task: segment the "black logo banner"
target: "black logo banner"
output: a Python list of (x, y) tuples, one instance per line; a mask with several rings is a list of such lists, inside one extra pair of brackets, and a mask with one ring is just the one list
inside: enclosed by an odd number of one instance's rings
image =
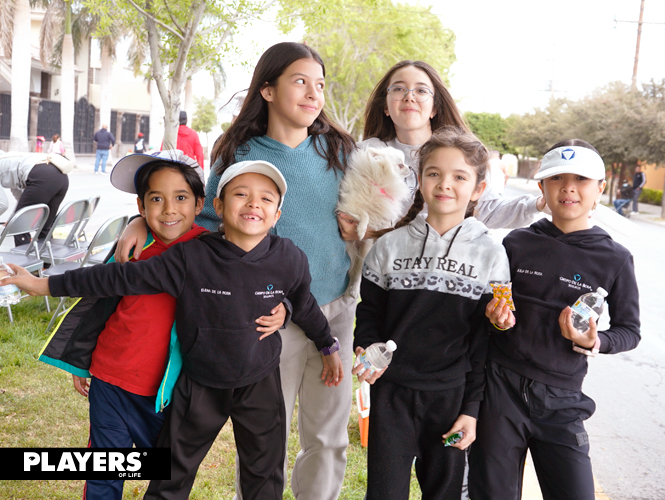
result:
[(0, 480), (112, 480), (116, 479), (135, 480), (170, 479), (170, 448), (0, 448), (0, 461), (3, 465), (0, 469)]

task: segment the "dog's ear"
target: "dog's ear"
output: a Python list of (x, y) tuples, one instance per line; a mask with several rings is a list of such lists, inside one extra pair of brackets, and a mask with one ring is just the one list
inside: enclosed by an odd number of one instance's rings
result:
[(384, 156), (383, 152), (380, 149), (371, 147), (366, 150), (369, 155), (372, 159), (375, 159), (380, 158)]

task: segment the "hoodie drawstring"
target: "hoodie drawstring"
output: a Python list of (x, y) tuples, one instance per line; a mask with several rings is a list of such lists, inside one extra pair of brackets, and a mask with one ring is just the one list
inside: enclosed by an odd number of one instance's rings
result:
[[(445, 254), (443, 258), (445, 261), (452, 247), (454, 241), (460, 231), (462, 226), (460, 225), (455, 232), (453, 236)], [(430, 230), (429, 229), (429, 224), (426, 223), (426, 234), (421, 251), (419, 260), (422, 261), (428, 238)]]
[(426, 223), (426, 236), (425, 236), (419, 260), (422, 261), (425, 249), (429, 234), (429, 224)]
[(462, 226), (460, 225), (457, 229), (453, 236), (446, 252), (443, 258), (444, 260), (445, 261), (452, 247), (454, 241), (456, 237), (460, 231)]

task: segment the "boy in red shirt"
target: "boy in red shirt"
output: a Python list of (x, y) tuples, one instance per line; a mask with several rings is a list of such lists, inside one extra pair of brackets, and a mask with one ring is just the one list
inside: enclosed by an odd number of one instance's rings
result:
[[(90, 399), (90, 448), (154, 447), (165, 417), (164, 410), (170, 396), (169, 385), (174, 383), (179, 370), (174, 358), (179, 354), (174, 329), (176, 298), (166, 293), (106, 299), (80, 299), (73, 308), (78, 314), (69, 313), (42, 351), (39, 359), (72, 372), (76, 390)], [(174, 244), (193, 239), (208, 231), (194, 224), (194, 218), (201, 210), (205, 193), (199, 165), (184, 154), (174, 151), (164, 151), (155, 155), (131, 155), (120, 160), (112, 172), (111, 181), (117, 189), (136, 194), (139, 211), (149, 228), (150, 235), (138, 260), (145, 260), (160, 254)], [(86, 483), (84, 498), (122, 499), (123, 480), (100, 481), (92, 480)], [(273, 316), (259, 318), (257, 330), (269, 335), (285, 322), (285, 308), (281, 305), (271, 311)], [(92, 375), (91, 383), (85, 378)]]

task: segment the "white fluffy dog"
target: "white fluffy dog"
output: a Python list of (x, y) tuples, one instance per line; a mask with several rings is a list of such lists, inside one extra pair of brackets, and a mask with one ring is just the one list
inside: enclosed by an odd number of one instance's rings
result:
[(373, 242), (362, 240), (368, 230), (379, 230), (391, 227), (396, 223), (405, 200), (410, 196), (410, 190), (404, 180), (409, 174), (409, 168), (404, 165), (404, 154), (396, 149), (387, 146), (386, 148), (370, 148), (354, 152), (350, 159), (348, 168), (340, 186), (340, 196), (336, 211), (345, 213), (358, 221), (357, 230), (359, 242), (347, 242), (347, 252), (351, 259), (351, 267), (349, 271), (350, 282), (347, 295), (357, 297), (358, 293), (360, 276), (364, 259)]

